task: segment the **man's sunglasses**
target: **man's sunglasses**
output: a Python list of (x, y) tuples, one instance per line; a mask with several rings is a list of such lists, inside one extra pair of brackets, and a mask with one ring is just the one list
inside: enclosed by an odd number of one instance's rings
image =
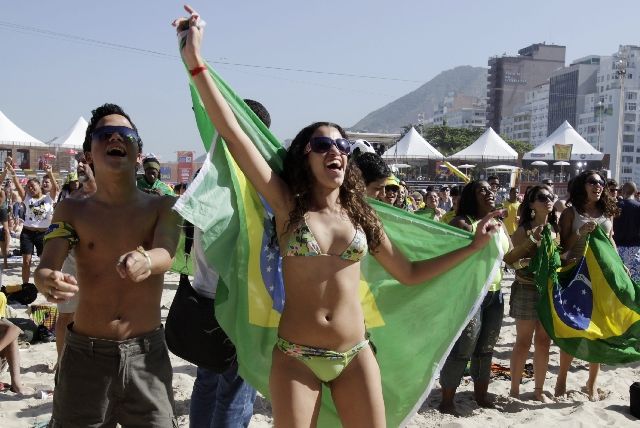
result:
[(316, 153), (324, 153), (328, 152), (331, 148), (331, 146), (335, 146), (340, 153), (347, 155), (349, 155), (351, 146), (349, 140), (342, 138), (335, 139), (335, 140), (328, 137), (322, 136), (311, 138), (306, 148), (305, 153), (312, 151)]
[(391, 185), (387, 185), (389, 186), (385, 186), (385, 193), (389, 193), (393, 192), (394, 193), (398, 193), (399, 191), (399, 187), (397, 186)]
[(591, 179), (586, 180), (586, 183), (593, 186), (600, 185), (598, 186), (603, 187), (605, 186), (605, 182), (602, 180), (597, 179), (593, 178), (589, 178)]
[(117, 133), (124, 140), (133, 143), (139, 143), (140, 141), (138, 134), (134, 129), (123, 126), (106, 126), (95, 129), (91, 134), (92, 138), (101, 141), (108, 141), (113, 135)]
[(550, 194), (546, 194), (538, 193), (535, 198), (536, 201), (545, 203), (548, 202), (553, 202), (554, 198), (554, 196)]

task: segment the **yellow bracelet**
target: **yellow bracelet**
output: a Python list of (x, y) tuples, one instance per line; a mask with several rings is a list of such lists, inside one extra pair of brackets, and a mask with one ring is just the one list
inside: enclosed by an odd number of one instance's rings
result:
[(148, 253), (142, 246), (138, 246), (136, 249), (136, 251), (142, 254), (146, 259), (148, 263), (148, 267), (151, 272), (151, 261), (150, 257)]

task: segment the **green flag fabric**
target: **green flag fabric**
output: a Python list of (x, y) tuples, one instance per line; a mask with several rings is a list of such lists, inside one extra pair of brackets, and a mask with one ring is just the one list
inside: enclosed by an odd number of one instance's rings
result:
[(589, 235), (585, 253), (577, 262), (565, 267), (561, 267), (558, 247), (552, 239), (548, 228), (543, 232), (541, 245), (531, 265), (536, 275), (536, 283), (542, 297), (537, 308), (540, 320), (554, 342), (564, 351), (581, 359), (595, 363), (619, 364), (640, 360), (640, 285), (631, 280), (618, 254), (603, 230), (599, 226)]
[[(276, 341), (278, 324), (285, 300), (280, 257), (270, 209), (234, 162), (223, 141), (217, 138), (196, 90), (191, 83), (193, 108), (200, 133), (209, 155), (198, 177), (176, 204), (176, 211), (203, 231), (203, 246), (206, 256), (221, 278), (216, 297), (216, 315), (220, 324), (236, 346), (241, 376), (268, 397), (268, 381), (273, 347)], [(419, 408), (429, 392), (438, 369), (472, 314), (479, 306), (493, 276), (500, 267), (501, 253), (495, 241), (450, 271), (427, 283), (411, 287), (400, 285), (368, 254), (361, 263), (360, 296), (370, 337), (377, 350), (376, 356), (381, 372), (387, 422), (389, 427), (404, 425)], [(473, 236), (462, 230), (438, 223), (372, 200), (389, 238), (412, 260), (431, 258), (469, 244)], [(208, 69), (244, 130), (275, 171), (281, 173), (285, 151), (277, 140), (244, 103), (213, 70)], [(319, 421), (321, 427), (341, 426), (329, 393), (325, 387)]]

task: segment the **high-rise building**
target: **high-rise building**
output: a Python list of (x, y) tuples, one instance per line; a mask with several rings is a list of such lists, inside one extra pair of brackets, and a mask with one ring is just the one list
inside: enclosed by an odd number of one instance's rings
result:
[[(611, 175), (621, 182), (632, 181), (640, 183), (640, 119), (639, 115), (640, 81), (639, 77), (640, 59), (640, 46), (623, 45), (615, 55), (600, 58), (600, 63), (596, 78), (595, 92), (586, 95), (583, 110), (578, 112), (578, 122), (577, 131), (597, 149), (609, 155)], [(624, 71), (622, 80), (620, 71)]]
[(487, 125), (491, 127), (497, 132), (501, 133), (501, 122), (504, 117), (512, 116), (518, 108), (525, 104), (525, 96), (526, 92), (547, 81), (553, 71), (564, 66), (566, 46), (548, 45), (544, 43), (536, 43), (518, 51), (518, 56), (506, 56), (490, 58), (488, 62), (489, 68), (487, 90), (487, 110), (486, 115)]
[(549, 83), (543, 83), (530, 90), (525, 93), (525, 102), (521, 107), (517, 108), (512, 115), (503, 117), (502, 124), (502, 134), (507, 138), (530, 143), (535, 146), (543, 142), (547, 136), (547, 116), (549, 101)]
[(549, 94), (547, 131), (549, 135), (553, 132), (566, 120), (575, 128), (577, 124), (577, 113), (584, 111), (585, 100), (586, 94), (594, 93), (596, 88), (596, 76), (600, 67), (600, 56), (591, 55), (587, 57), (581, 58), (575, 61), (568, 67), (564, 67), (553, 72), (549, 81)]

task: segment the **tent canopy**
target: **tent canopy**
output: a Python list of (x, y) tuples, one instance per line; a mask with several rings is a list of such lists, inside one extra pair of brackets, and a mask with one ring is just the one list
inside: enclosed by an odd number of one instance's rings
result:
[(79, 117), (72, 127), (67, 130), (62, 136), (56, 138), (48, 144), (52, 146), (58, 146), (61, 148), (81, 148), (84, 141), (88, 123), (83, 117)]
[(444, 159), (444, 156), (430, 144), (412, 127), (396, 144), (385, 152), (381, 157), (385, 159), (405, 158), (426, 159)]
[(0, 111), (0, 144), (6, 144), (29, 145), (39, 147), (48, 147), (43, 142), (25, 132), (16, 125)]
[(491, 166), (484, 169), (488, 170), (501, 171), (506, 171), (510, 172), (519, 170), (520, 168), (516, 166), (506, 165), (497, 165), (495, 166)]
[(603, 159), (603, 153), (599, 152), (581, 136), (575, 130), (567, 121), (562, 124), (545, 140), (537, 147), (523, 156), (523, 160), (554, 160), (554, 144), (572, 145), (572, 148), (570, 160), (575, 161), (594, 160), (598, 161)]
[(517, 160), (519, 154), (512, 148), (490, 127), (474, 142), (474, 143), (457, 153), (450, 156), (449, 159), (489, 160), (493, 159), (500, 160)]

